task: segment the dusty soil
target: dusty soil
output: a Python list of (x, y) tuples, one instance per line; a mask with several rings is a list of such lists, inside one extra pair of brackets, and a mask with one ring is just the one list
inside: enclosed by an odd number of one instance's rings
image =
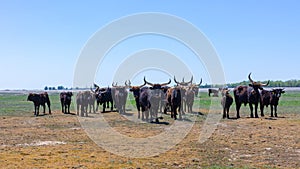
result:
[[(51, 115), (36, 117), (1, 117), (0, 121), (0, 168), (208, 168), (217, 167), (250, 168), (300, 168), (300, 114), (288, 114), (284, 117), (276, 118), (270, 118), (266, 117), (255, 119), (244, 117), (238, 120), (230, 119), (221, 120), (217, 125), (217, 129), (207, 141), (203, 143), (198, 142), (199, 136), (205, 120), (205, 116), (198, 116), (195, 124), (189, 134), (180, 143), (170, 150), (166, 152), (156, 156), (148, 158), (131, 158), (118, 156), (106, 151), (102, 148), (96, 145), (86, 134), (75, 115), (66, 115), (56, 111)], [(150, 124), (148, 123), (140, 124), (133, 123), (120, 116), (115, 112), (103, 114), (106, 119), (116, 131), (131, 137), (147, 137), (155, 135), (163, 131), (169, 125), (161, 124)], [(164, 118), (171, 124), (174, 122), (170, 119)]]

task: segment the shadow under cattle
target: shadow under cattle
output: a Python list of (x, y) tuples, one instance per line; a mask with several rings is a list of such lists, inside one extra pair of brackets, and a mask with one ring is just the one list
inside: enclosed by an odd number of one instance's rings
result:
[(102, 114), (114, 112), (118, 112), (115, 110), (111, 111), (107, 111), (103, 112), (103, 111), (99, 113)]
[(75, 113), (65, 113), (63, 114), (70, 115), (78, 115)]
[(120, 115), (129, 116), (133, 116), (133, 113), (125, 113), (127, 112), (123, 113)]
[(236, 117), (229, 117), (225, 119), (232, 120), (238, 120), (238, 118)]
[(151, 121), (150, 123), (152, 124), (156, 124), (161, 125), (161, 124), (165, 125), (169, 125), (171, 123), (167, 122), (163, 121), (164, 122), (158, 121), (159, 122), (155, 121)]
[(96, 118), (94, 116), (90, 115), (88, 116), (79, 116), (77, 117), (86, 118)]
[(201, 112), (192, 112), (187, 114), (198, 115), (205, 116), (205, 114)]
[(278, 120), (276, 118), (272, 117), (267, 117), (264, 119), (269, 120)]

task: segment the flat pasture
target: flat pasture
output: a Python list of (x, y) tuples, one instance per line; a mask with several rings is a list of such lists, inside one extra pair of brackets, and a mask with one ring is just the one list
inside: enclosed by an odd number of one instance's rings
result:
[[(270, 108), (265, 108), (265, 117), (249, 118), (249, 106), (242, 106), (240, 119), (235, 119), (235, 105), (231, 105), (230, 114), (231, 119), (222, 119), (213, 124), (216, 128), (210, 137), (203, 143), (199, 142), (199, 137), (210, 113), (221, 115), (220, 102), (220, 97), (208, 97), (207, 90), (202, 89), (195, 101), (193, 113), (186, 113), (184, 120), (195, 118), (195, 122), (187, 135), (179, 143), (169, 150), (157, 155), (145, 158), (136, 158), (120, 156), (112, 153), (97, 145), (84, 130), (76, 113), (73, 98), (71, 114), (63, 114), (61, 110), (58, 93), (50, 93), (52, 115), (48, 115), (48, 109), (45, 114), (38, 117), (33, 117), (33, 103), (27, 101), (27, 92), (0, 92), (0, 168), (247, 168), (289, 168), (293, 169), (300, 168), (300, 90), (289, 90), (281, 97), (278, 109), (278, 118), (270, 118)], [(100, 114), (100, 112), (92, 113), (87, 118), (102, 116), (115, 131), (132, 138), (145, 138), (157, 135), (169, 129), (174, 123), (169, 114), (163, 114), (159, 124), (153, 123), (138, 123), (126, 117), (137, 114), (132, 94), (128, 96), (126, 116), (120, 115), (115, 111)]]

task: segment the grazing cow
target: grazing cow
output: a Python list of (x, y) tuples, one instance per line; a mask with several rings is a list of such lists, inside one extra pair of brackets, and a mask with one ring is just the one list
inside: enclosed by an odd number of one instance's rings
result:
[(280, 96), (281, 98), (281, 94), (285, 93), (284, 89), (280, 88), (276, 89), (274, 89), (270, 91), (266, 90), (262, 90), (261, 93), (261, 99), (260, 106), (261, 114), (264, 114), (264, 106), (268, 107), (268, 105), (270, 105), (271, 111), (271, 117), (274, 117), (273, 111), (274, 109), (275, 117), (277, 117), (277, 108), (279, 101)]
[(34, 104), (34, 114), (35, 116), (39, 116), (39, 107), (42, 106), (43, 108), (43, 112), (45, 115), (45, 104), (47, 104), (49, 110), (49, 114), (51, 114), (51, 110), (50, 106), (51, 106), (49, 97), (47, 92), (43, 92), (45, 93), (38, 94), (30, 93), (27, 98), (28, 101), (32, 101)]
[(114, 82), (112, 85), (113, 89), (112, 87), (112, 96), (116, 107), (118, 112), (121, 114), (124, 114), (126, 109), (125, 109), (128, 93), (126, 89), (128, 88), (128, 86), (127, 82), (125, 82), (125, 86), (120, 86), (114, 85)]
[[(171, 81), (169, 78), (169, 82), (160, 84), (158, 83), (154, 84), (146, 81), (145, 76), (144, 78), (144, 82), (152, 87), (146, 88), (142, 88), (140, 95), (140, 103), (142, 110), (142, 120), (144, 119), (144, 115), (145, 115), (147, 122), (149, 118), (149, 112), (151, 112), (151, 117), (155, 118), (156, 122), (158, 122), (158, 114), (159, 104), (161, 100), (161, 94), (164, 89), (163, 87), (171, 83)], [(151, 106), (153, 107), (150, 111)]]
[(140, 107), (141, 109), (140, 100), (141, 88), (147, 84), (145, 82), (143, 85), (137, 86), (131, 86), (131, 82), (129, 80), (129, 91), (134, 93), (133, 94), (133, 95), (135, 99), (136, 105), (138, 112), (138, 118), (140, 118)]
[[(248, 76), (248, 78), (251, 83), (249, 86), (238, 86), (233, 90), (234, 94), (235, 102), (236, 104), (237, 118), (240, 118), (240, 113), (239, 115), (240, 108), (242, 104), (247, 105), (245, 104), (249, 103), (250, 110), (251, 112), (250, 117), (253, 118), (253, 103), (255, 107), (255, 118), (258, 118), (257, 110), (258, 106), (258, 104), (260, 101), (260, 94), (259, 89), (262, 90), (263, 90), (262, 86), (266, 86), (269, 84), (269, 80), (267, 84), (263, 84), (259, 82), (256, 82), (251, 79), (251, 72)], [(262, 114), (261, 114), (262, 116), (264, 115)]]
[(108, 108), (109, 108), (109, 102), (111, 106), (110, 107), (111, 111), (113, 111), (113, 99), (112, 97), (114, 90), (113, 90), (109, 87), (105, 88), (101, 88), (97, 85), (95, 84), (93, 85), (97, 88), (95, 89), (97, 90), (93, 91), (95, 93), (97, 102), (96, 111), (98, 111), (99, 104), (102, 105), (103, 105), (103, 109), (102, 112), (105, 112), (105, 109)]
[(215, 97), (219, 97), (219, 91), (223, 90), (221, 88), (217, 89), (219, 90), (210, 88), (209, 90), (208, 88), (208, 94), (210, 98), (211, 94), (214, 94), (211, 96)]
[(60, 95), (61, 106), (62, 108), (62, 112), (66, 114), (66, 113), (70, 113), (70, 109), (71, 99), (72, 101), (71, 97), (73, 96), (73, 93), (71, 92), (61, 92)]
[(230, 94), (229, 91), (231, 91), (226, 88), (224, 88), (221, 92), (222, 95), (221, 104), (223, 108), (223, 118), (229, 118), (229, 114), (230, 106), (231, 106), (233, 102), (233, 98)]
[(89, 98), (91, 95), (90, 91), (81, 91), (83, 92), (79, 92), (76, 96), (77, 113), (77, 115), (84, 116), (88, 116), (88, 112)]

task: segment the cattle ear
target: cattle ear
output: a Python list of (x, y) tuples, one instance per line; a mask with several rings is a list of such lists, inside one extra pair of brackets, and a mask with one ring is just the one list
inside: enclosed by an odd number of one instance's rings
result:
[(251, 87), (253, 87), (253, 85), (251, 84), (248, 85)]
[(150, 87), (151, 91), (153, 88), (154, 87)]
[(130, 89), (128, 90), (132, 92), (134, 90)]
[(280, 92), (283, 93), (285, 93), (285, 91)]

